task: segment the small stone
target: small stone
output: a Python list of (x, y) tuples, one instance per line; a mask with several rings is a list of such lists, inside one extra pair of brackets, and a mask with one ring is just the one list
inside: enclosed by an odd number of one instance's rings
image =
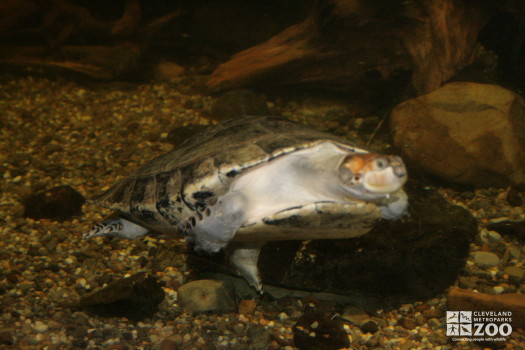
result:
[(242, 300), (239, 304), (238, 309), (238, 313), (247, 315), (249, 314), (253, 314), (256, 308), (257, 304), (257, 302), (253, 300), (249, 299), (245, 300)]
[(511, 258), (515, 259), (519, 259), (521, 256), (521, 248), (516, 245), (510, 245), (508, 249), (509, 255)]
[(427, 301), (426, 302), (427, 305), (430, 306), (435, 306), (439, 304), (440, 303), (440, 299), (436, 298), (433, 298)]
[(493, 289), (493, 294), (499, 294), (503, 293), (505, 289), (504, 288), (503, 286), (494, 286)]
[(509, 275), (510, 280), (523, 281), (525, 278), (525, 269), (520, 267), (514, 266), (509, 266), (504, 269), (503, 273)]
[(251, 344), (253, 349), (258, 350), (268, 349), (269, 344), (271, 343), (271, 339), (266, 328), (261, 325), (252, 325), (247, 331), (247, 335), (250, 339)]
[(43, 333), (48, 331), (48, 325), (40, 321), (36, 321), (33, 326), (33, 329), (38, 333)]
[(398, 311), (402, 314), (407, 314), (413, 311), (413, 305), (411, 304), (402, 304), (398, 309)]
[(225, 313), (235, 311), (237, 306), (235, 302), (235, 292), (232, 284), (225, 281), (206, 279), (208, 280), (199, 280), (190, 282), (181, 286), (178, 290), (179, 303), (184, 310), (191, 313), (201, 313), (206, 312)]
[(429, 309), (422, 312), (423, 316), (428, 319), (433, 318), (441, 318), (444, 314), (444, 312), (442, 310), (433, 308), (435, 309)]
[(501, 236), (498, 232), (489, 230), (483, 230), (481, 234), (481, 238), (483, 242), (488, 243), (496, 242), (500, 242), (502, 237)]
[(472, 254), (474, 261), (477, 266), (484, 267), (493, 267), (498, 265), (500, 261), (500, 258), (495, 254), (491, 252), (479, 251), (477, 251)]
[(418, 326), (416, 322), (412, 319), (410, 318), (402, 317), (398, 322), (399, 325), (406, 329), (410, 330), (414, 329)]
[(416, 343), (414, 341), (408, 340), (400, 346), (400, 350), (408, 350), (412, 349), (416, 347)]
[(373, 334), (377, 332), (379, 329), (379, 327), (376, 321), (372, 320), (366, 320), (360, 327), (360, 329), (364, 334), (369, 333)]
[(179, 349), (179, 347), (183, 342), (183, 338), (182, 336), (178, 334), (174, 334), (169, 336), (162, 340), (161, 344), (160, 345), (160, 350), (175, 350)]
[(478, 278), (474, 276), (460, 276), (458, 279), (458, 285), (460, 288), (469, 289), (476, 289)]

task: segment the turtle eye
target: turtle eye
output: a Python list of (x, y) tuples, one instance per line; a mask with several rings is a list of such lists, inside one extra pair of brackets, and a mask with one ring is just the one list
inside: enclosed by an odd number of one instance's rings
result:
[(374, 163), (376, 169), (380, 169), (380, 170), (384, 169), (388, 167), (389, 163), (386, 159), (382, 158), (379, 158), (375, 160)]

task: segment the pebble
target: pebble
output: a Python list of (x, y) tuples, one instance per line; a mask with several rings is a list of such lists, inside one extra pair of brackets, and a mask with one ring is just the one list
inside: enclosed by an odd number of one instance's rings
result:
[(399, 325), (406, 329), (410, 330), (414, 329), (418, 326), (416, 322), (412, 319), (410, 318), (402, 317), (398, 322)]
[(268, 345), (270, 344), (271, 340), (267, 330), (264, 326), (256, 325), (252, 325), (247, 331), (247, 335), (250, 340), (252, 348), (256, 350), (268, 349)]
[(496, 266), (500, 263), (500, 258), (495, 254), (491, 252), (480, 251), (472, 253), (473, 259), (476, 265), (480, 266), (481, 267), (491, 267)]
[(212, 312), (221, 313), (231, 312), (237, 309), (237, 306), (235, 302), (235, 292), (232, 284), (226, 281), (212, 280), (196, 280), (183, 285), (177, 290), (180, 306), (186, 311), (192, 313)]
[(376, 321), (372, 320), (368, 320), (364, 322), (363, 322), (361, 326), (360, 327), (360, 331), (361, 329), (362, 333), (369, 333), (373, 334), (377, 332), (379, 329), (378, 323)]
[(33, 329), (38, 333), (43, 333), (48, 331), (48, 325), (40, 321), (36, 321), (33, 326)]
[(513, 266), (509, 266), (504, 269), (503, 273), (508, 275), (511, 280), (521, 281), (525, 280), (525, 268), (521, 267)]
[(424, 317), (428, 319), (433, 318), (440, 318), (444, 316), (444, 312), (442, 310), (435, 308), (432, 309), (424, 310), (422, 313)]

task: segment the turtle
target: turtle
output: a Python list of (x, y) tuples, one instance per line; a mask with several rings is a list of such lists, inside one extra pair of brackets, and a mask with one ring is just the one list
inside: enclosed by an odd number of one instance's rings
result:
[(168, 235), (183, 234), (187, 242), (197, 251), (215, 253), (223, 249), (233, 265), (252, 287), (262, 293), (262, 284), (257, 265), (260, 249), (267, 241), (288, 240), (338, 239), (356, 237), (368, 233), (378, 219), (396, 220), (406, 215), (408, 200), (403, 188), (408, 176), (401, 156), (372, 153), (343, 138), (284, 119), (271, 116), (255, 116), (231, 120), (210, 127), (186, 140), (178, 147), (151, 160), (105, 192), (92, 199), (92, 203), (115, 211), (119, 216), (95, 225), (83, 236), (87, 239), (99, 236), (112, 236), (131, 239), (142, 237), (151, 231)]

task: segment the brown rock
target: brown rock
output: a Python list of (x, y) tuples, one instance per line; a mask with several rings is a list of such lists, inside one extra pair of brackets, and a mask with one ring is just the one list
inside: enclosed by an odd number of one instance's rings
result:
[(495, 85), (460, 82), (447, 84), (431, 93), (403, 102), (391, 112), (391, 125), (395, 145), (404, 152), (404, 156), (429, 172), (450, 181), (479, 186), (505, 186), (525, 183), (525, 138), (521, 137), (525, 132), (525, 102), (522, 97), (511, 91)]
[(398, 322), (399, 325), (406, 329), (410, 330), (414, 329), (418, 326), (416, 322), (412, 319), (408, 318), (401, 318)]
[(160, 345), (160, 350), (177, 350), (182, 343), (183, 341), (182, 336), (178, 334), (174, 334), (169, 336), (164, 339), (163, 340)]
[(470, 290), (462, 289), (453, 286), (449, 291), (447, 298), (447, 309), (450, 310), (475, 311), (512, 311), (512, 324), (513, 328), (525, 328), (525, 294), (509, 293), (508, 294), (492, 295), (484, 293), (476, 293)]
[(248, 300), (243, 300), (239, 303), (238, 310), (239, 314), (253, 314), (254, 310), (255, 311), (257, 304), (258, 303), (254, 300), (246, 299)]
[(442, 310), (438, 309), (427, 309), (429, 310), (424, 310), (422, 313), (424, 317), (428, 319), (435, 318), (441, 318), (444, 314), (444, 312)]
[(234, 311), (236, 309), (235, 298), (235, 293), (231, 284), (225, 281), (221, 281), (208, 279), (206, 280), (199, 280), (190, 282), (181, 286), (178, 290), (179, 303), (185, 312), (196, 313), (210, 312), (215, 313), (225, 313)]
[(23, 202), (25, 208), (24, 217), (28, 217), (37, 220), (44, 218), (60, 220), (66, 220), (75, 215), (80, 215), (82, 206), (85, 202), (85, 198), (73, 188), (69, 186), (57, 186), (45, 191), (31, 195), (25, 198)]

